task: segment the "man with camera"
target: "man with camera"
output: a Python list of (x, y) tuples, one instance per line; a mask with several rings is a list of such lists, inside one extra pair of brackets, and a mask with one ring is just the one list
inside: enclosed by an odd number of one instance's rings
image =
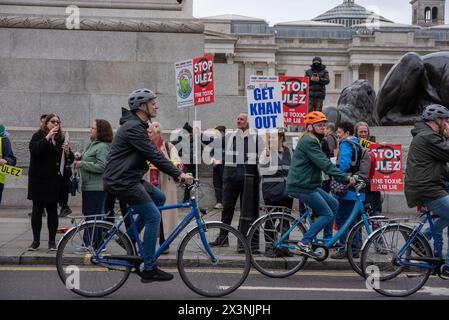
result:
[(306, 75), (310, 80), (309, 100), (308, 109), (308, 113), (313, 111), (317, 111), (321, 112), (323, 107), (323, 102), (325, 98), (326, 94), (326, 90), (325, 86), (329, 84), (329, 75), (325, 65), (322, 64), (322, 59), (319, 57), (315, 57), (312, 62), (311, 68), (306, 71)]

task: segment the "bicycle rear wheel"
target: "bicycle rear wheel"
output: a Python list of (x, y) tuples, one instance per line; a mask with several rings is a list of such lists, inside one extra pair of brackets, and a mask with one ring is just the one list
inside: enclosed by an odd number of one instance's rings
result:
[[(248, 242), (250, 246), (252, 264), (261, 274), (274, 278), (282, 278), (287, 277), (295, 273), (303, 267), (307, 260), (307, 256), (303, 255), (298, 255), (291, 251), (286, 247), (280, 249), (278, 241), (284, 233), (288, 231), (290, 227), (294, 224), (295, 218), (289, 214), (280, 212), (269, 214), (258, 220), (252, 225), (248, 233)], [(298, 224), (291, 232), (283, 244), (288, 245), (292, 245), (302, 239), (306, 231), (302, 224)]]
[[(380, 294), (391, 297), (403, 297), (408, 296), (418, 291), (426, 282), (433, 270), (416, 266), (405, 266), (398, 264), (398, 256), (400, 252), (405, 246), (410, 236), (413, 232), (413, 229), (402, 225), (391, 225), (376, 231), (367, 242), (363, 250), (362, 257), (362, 269), (367, 277), (374, 281), (373, 289)], [(433, 255), (432, 251), (427, 241), (422, 235), (418, 235), (414, 241), (408, 248), (403, 256), (400, 260), (401, 262), (417, 264), (430, 264), (421, 259), (432, 258)]]
[(248, 276), (251, 266), (249, 250), (245, 237), (240, 232), (228, 225), (220, 222), (210, 222), (205, 224), (204, 229), (204, 235), (207, 243), (213, 242), (220, 235), (227, 235), (226, 240), (223, 240), (222, 245), (210, 248), (217, 260), (218, 261), (212, 262), (202, 242), (199, 228), (197, 227), (190, 231), (183, 239), (179, 245), (177, 259), (178, 270), (183, 281), (190, 289), (199, 294), (208, 297), (220, 297), (230, 294), (241, 286)]
[[(80, 227), (74, 228), (64, 235), (59, 244), (56, 257), (56, 264), (58, 273), (62, 281), (68, 289), (84, 297), (102, 297), (110, 294), (114, 292), (122, 286), (129, 276), (131, 269), (126, 267), (113, 266), (108, 264), (93, 263), (92, 259), (99, 248), (112, 233), (114, 225), (106, 222), (88, 222), (82, 224)], [(134, 255), (134, 249), (128, 238), (119, 230), (107, 244), (104, 250), (99, 255), (100, 258), (105, 259), (109, 256), (130, 256)]]
[(359, 221), (351, 230), (346, 241), (347, 249), (346, 249), (348, 260), (351, 266), (356, 273), (363, 277), (364, 277), (364, 272), (362, 271), (361, 260), (361, 252), (362, 246), (368, 238), (370, 234), (385, 225), (386, 217), (381, 216), (368, 217), (368, 223), (370, 227), (372, 232), (368, 233), (367, 229), (363, 220)]

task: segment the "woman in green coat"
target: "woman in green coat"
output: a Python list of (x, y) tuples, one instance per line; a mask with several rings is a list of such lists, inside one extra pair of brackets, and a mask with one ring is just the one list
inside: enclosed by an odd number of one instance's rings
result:
[(326, 116), (320, 112), (314, 111), (306, 115), (304, 123), (306, 127), (306, 132), (299, 141), (294, 153), (287, 180), (287, 191), (289, 195), (302, 201), (308, 206), (319, 216), (304, 235), (303, 239), (297, 244), (297, 249), (303, 254), (315, 258), (314, 250), (311, 247), (311, 243), (318, 233), (333, 220), (338, 210), (338, 201), (321, 188), (323, 172), (330, 176), (334, 176), (339, 182), (346, 183), (350, 185), (354, 185), (356, 181), (337, 168), (329, 159), (321, 149), (321, 141), (324, 136), (325, 125), (327, 121)]
[[(75, 153), (75, 168), (80, 169), (81, 177), (82, 201), (82, 210), (87, 220), (94, 220), (88, 216), (101, 215), (105, 214), (104, 210), (106, 195), (103, 186), (103, 174), (106, 166), (106, 162), (113, 136), (112, 127), (107, 120), (97, 119), (93, 121), (90, 131), (90, 143), (86, 146), (81, 154)], [(86, 251), (91, 246), (95, 249), (100, 243), (99, 235), (95, 235), (91, 244), (90, 236), (87, 231), (84, 235), (84, 246), (77, 249), (81, 253)]]

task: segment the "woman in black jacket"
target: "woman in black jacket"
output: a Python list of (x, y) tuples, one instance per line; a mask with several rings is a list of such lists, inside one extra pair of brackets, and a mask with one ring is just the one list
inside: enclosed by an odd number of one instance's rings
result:
[[(74, 156), (69, 147), (68, 143), (64, 143), (64, 137), (61, 130), (61, 122), (59, 117), (54, 114), (49, 114), (37, 132), (33, 135), (29, 145), (30, 154), (30, 159), (28, 189), (28, 199), (33, 201), (33, 205), (31, 222), (33, 233), (33, 242), (29, 248), (30, 252), (38, 249), (40, 245), (40, 234), (42, 226), (42, 217), (45, 208), (48, 215), (48, 222), (49, 236), (48, 249), (52, 251), (56, 250), (56, 243), (55, 241), (58, 225), (57, 204), (60, 197), (60, 192), (63, 181), (61, 171), (63, 171), (65, 165), (69, 164), (74, 161)], [(61, 167), (61, 159), (65, 162)], [(62, 156), (64, 151), (64, 159)]]

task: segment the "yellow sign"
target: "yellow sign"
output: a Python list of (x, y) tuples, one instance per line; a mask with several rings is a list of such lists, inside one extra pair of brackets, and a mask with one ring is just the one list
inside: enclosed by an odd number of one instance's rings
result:
[(23, 178), (22, 177), (23, 171), (24, 170), (20, 168), (7, 165), (2, 165), (4, 166), (0, 166), (0, 173), (6, 175), (13, 177), (17, 179)]
[(368, 149), (369, 149), (371, 144), (376, 143), (371, 141), (370, 141), (366, 139), (360, 138), (360, 145), (365, 148)]
[[(182, 164), (180, 163), (182, 162), (175, 160), (171, 160), (172, 164), (176, 167), (177, 167)], [(147, 161), (147, 163), (150, 169), (157, 169), (151, 162)]]

